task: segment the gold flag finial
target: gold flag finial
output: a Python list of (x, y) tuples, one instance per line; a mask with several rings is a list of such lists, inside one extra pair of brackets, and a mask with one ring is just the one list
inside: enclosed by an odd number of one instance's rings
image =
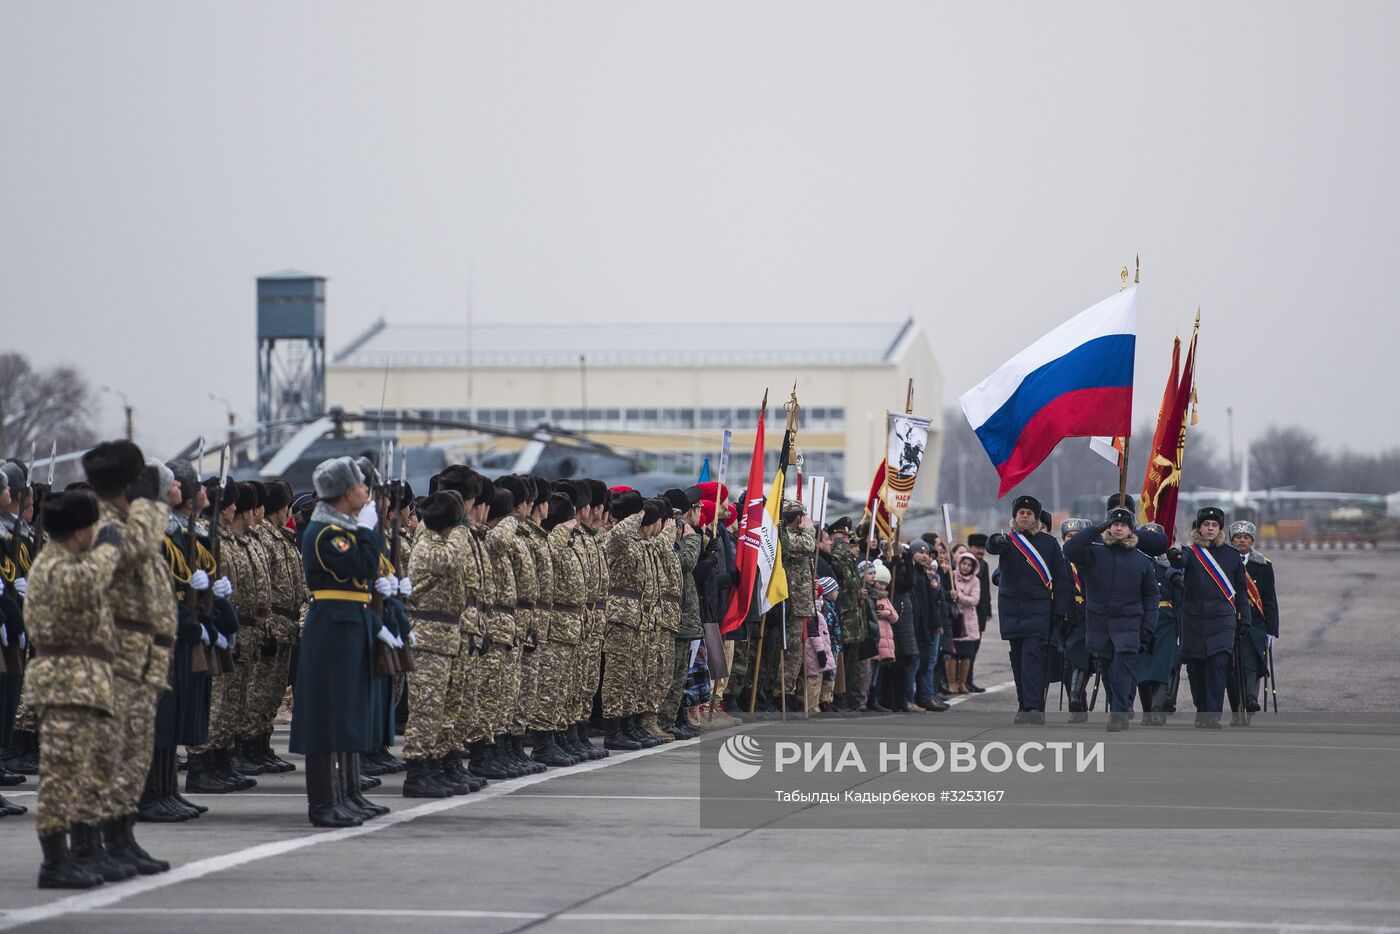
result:
[(1134, 284), (1138, 284), (1140, 280), (1140, 254), (1135, 255), (1135, 259)]
[(796, 387), (795, 381), (789, 401), (785, 403), (783, 407), (788, 414), (787, 419), (787, 427), (791, 430), (797, 428), (797, 420), (800, 406), (797, 400)]
[(1120, 291), (1126, 289), (1128, 282), (1129, 271), (1127, 266), (1123, 266), (1120, 274), (1121, 282)]

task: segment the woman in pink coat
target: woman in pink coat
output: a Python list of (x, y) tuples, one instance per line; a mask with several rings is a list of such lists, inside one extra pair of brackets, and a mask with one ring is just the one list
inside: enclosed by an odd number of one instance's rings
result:
[(877, 561), (875, 565), (875, 574), (874, 593), (879, 632), (876, 661), (880, 663), (893, 662), (896, 656), (893, 627), (899, 617), (888, 595), (888, 589), (891, 582), (891, 571), (882, 563)]

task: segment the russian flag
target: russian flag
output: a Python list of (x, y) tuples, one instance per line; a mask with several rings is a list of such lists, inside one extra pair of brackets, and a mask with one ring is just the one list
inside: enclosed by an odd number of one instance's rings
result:
[(960, 398), (962, 409), (1001, 477), (999, 496), (1004, 495), (1039, 466), (1063, 437), (1126, 436), (1130, 433), (1137, 315), (1137, 287), (1136, 283), (1089, 308), (1036, 341)]

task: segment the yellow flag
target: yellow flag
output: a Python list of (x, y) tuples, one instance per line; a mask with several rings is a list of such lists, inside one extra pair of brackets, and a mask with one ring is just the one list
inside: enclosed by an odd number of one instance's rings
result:
[[(788, 583), (782, 558), (781, 537), (775, 535), (776, 554), (765, 597), (768, 606), (775, 606), (789, 597)], [(778, 471), (772, 484), (766, 505), (766, 510), (776, 529), (781, 529), (781, 511), (784, 488), (784, 472)]]

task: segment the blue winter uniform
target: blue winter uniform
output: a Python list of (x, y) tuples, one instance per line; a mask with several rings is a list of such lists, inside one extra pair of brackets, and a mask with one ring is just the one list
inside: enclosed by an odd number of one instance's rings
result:
[(1240, 702), (1237, 681), (1241, 674), (1244, 680), (1244, 708), (1251, 713), (1259, 710), (1258, 689), (1261, 674), (1267, 671), (1267, 640), (1269, 635), (1277, 636), (1279, 629), (1279, 613), (1273, 565), (1266, 557), (1256, 551), (1251, 551), (1244, 559), (1247, 583), (1253, 583), (1254, 588), (1245, 592), (1251, 613), (1251, 624), (1246, 638), (1240, 640), (1241, 655), (1237, 669), (1233, 664), (1226, 684), (1232, 710), (1239, 710)]
[(1086, 598), (1086, 623), (1088, 647), (1103, 671), (1110, 712), (1127, 713), (1132, 707), (1138, 654), (1142, 632), (1154, 632), (1157, 622), (1159, 596), (1154, 561), (1136, 548), (1137, 542), (1106, 543), (1096, 527), (1077, 532), (1065, 545), (1064, 555), (1079, 567)]
[(1182, 600), (1183, 572), (1169, 565), (1157, 564), (1155, 570), (1159, 593), (1157, 624), (1151, 645), (1144, 645), (1138, 661), (1137, 678), (1142, 709), (1147, 712), (1160, 712), (1165, 710), (1172, 677), (1180, 665), (1179, 627), (1176, 608)]
[(999, 556), (998, 571), (999, 580), (998, 605), (1000, 635), (1011, 643), (1010, 658), (1021, 711), (1044, 711), (1047, 656), (1046, 645), (1050, 635), (1052, 617), (1069, 615), (1073, 609), (1073, 585), (1058, 543), (1048, 533), (1039, 532), (1023, 536), (1049, 572), (1049, 581), (1033, 557), (1025, 555), (1007, 533), (996, 533), (988, 538), (987, 553)]
[(1187, 666), (1194, 703), (1199, 714), (1218, 715), (1223, 708), (1228, 664), (1235, 639), (1236, 624), (1249, 627), (1252, 618), (1249, 605), (1244, 560), (1237, 550), (1223, 542), (1204, 547), (1220, 568), (1225, 578), (1233, 586), (1235, 598), (1229, 598), (1191, 547), (1173, 553), (1173, 565), (1184, 571), (1182, 603), (1178, 609), (1181, 633), (1181, 656)]

